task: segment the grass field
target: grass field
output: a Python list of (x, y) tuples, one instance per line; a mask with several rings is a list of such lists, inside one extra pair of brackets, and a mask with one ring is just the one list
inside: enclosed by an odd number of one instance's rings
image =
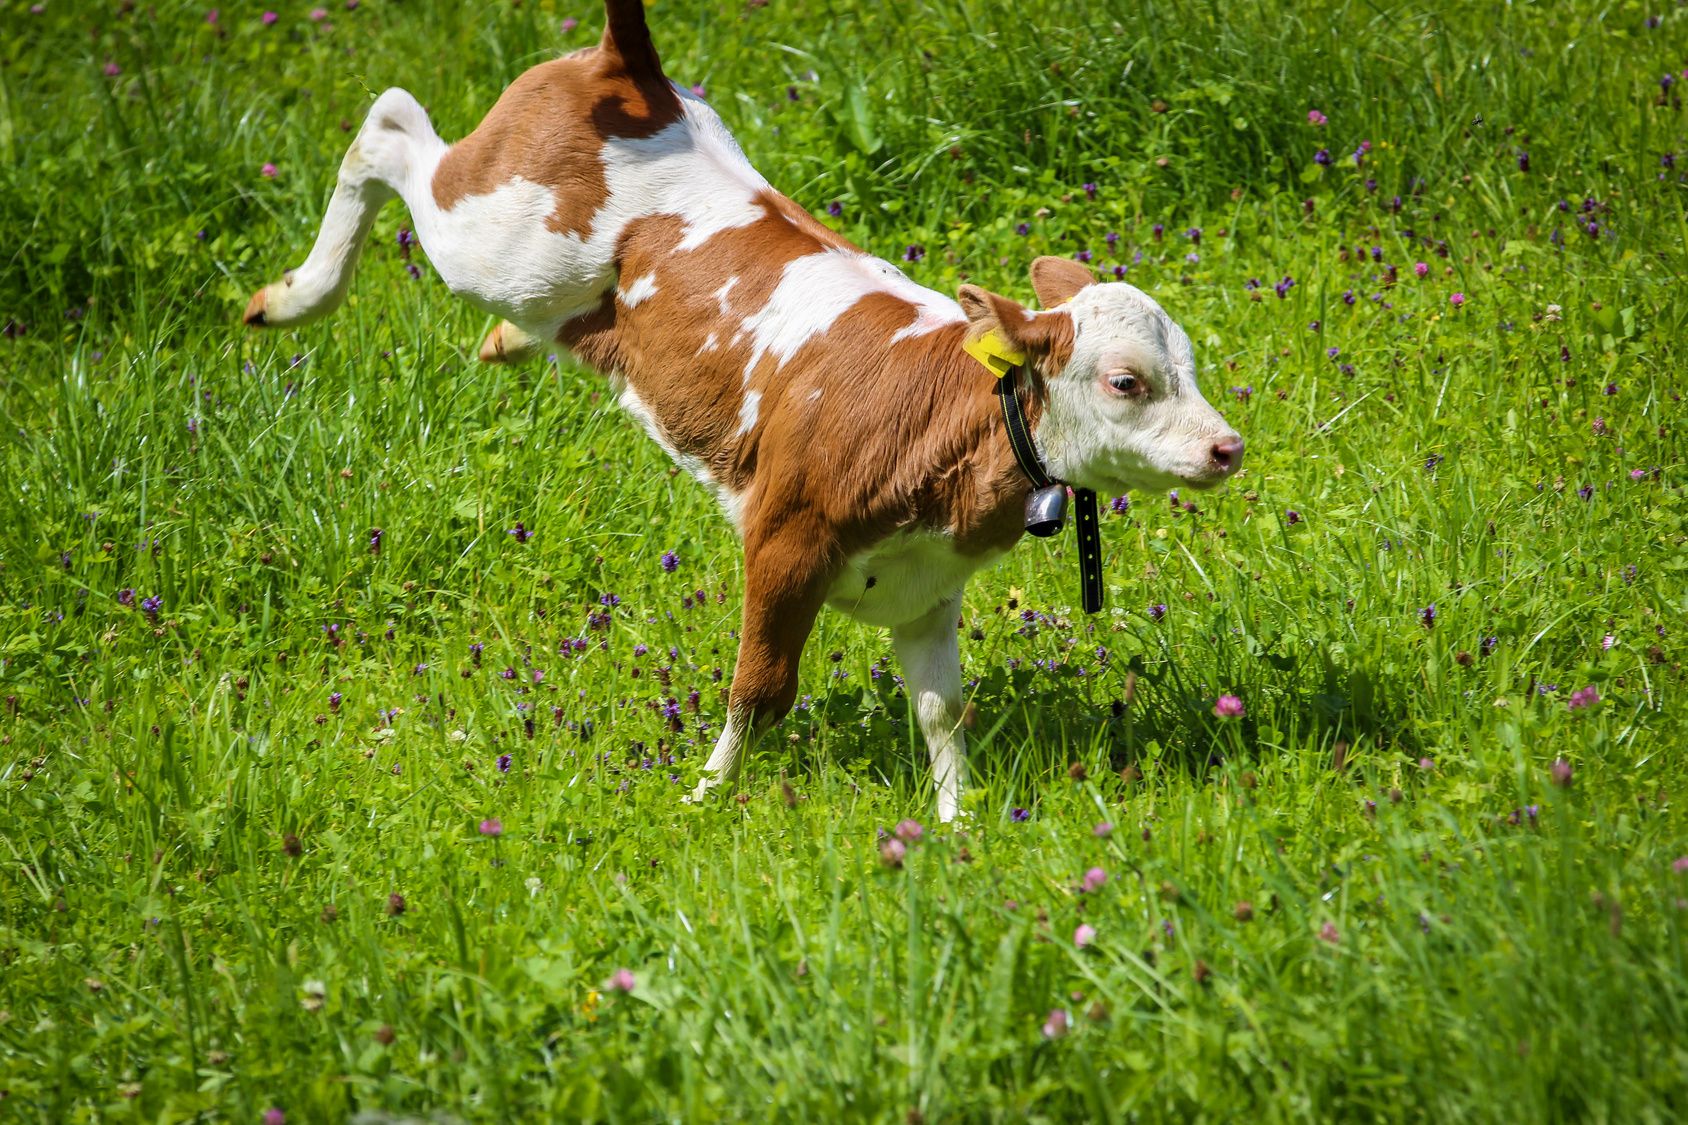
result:
[[(349, 135), (376, 92), (402, 84), (459, 137), (527, 65), (596, 40), (603, 16), (588, 0), (459, 5), (433, 0), (260, 5), (0, 0), (0, 411), (0, 1121), (622, 1120), (1669, 1121), (1688, 1115), (1688, 884), (1684, 438), (1688, 10), (1676, 3), (1270, 2), (656, 3), (650, 17), (670, 74), (703, 87), (763, 173), (825, 221), (940, 291), (969, 279), (1028, 301), (1031, 257), (1078, 254), (1154, 293), (1195, 339), (1207, 394), (1249, 441), (1248, 466), (1227, 488), (1192, 499), (1140, 494), (1106, 512), (1109, 612), (1082, 616), (1070, 539), (1027, 543), (969, 587), (962, 645), (975, 726), (967, 829), (933, 825), (930, 781), (886, 635), (825, 614), (807, 651), (799, 708), (760, 744), (734, 799), (682, 804), (726, 713), (742, 571), (730, 525), (566, 356), (500, 369), (473, 360), (490, 320), (453, 299), (386, 210), (345, 309), (321, 326), (259, 336), (238, 326), (246, 295), (304, 257)], [(906, 818), (925, 827), (896, 866), (881, 841)]]

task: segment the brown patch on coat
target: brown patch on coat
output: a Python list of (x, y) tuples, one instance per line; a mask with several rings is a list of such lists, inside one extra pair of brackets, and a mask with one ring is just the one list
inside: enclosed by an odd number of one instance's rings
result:
[(655, 76), (631, 74), (619, 56), (601, 46), (535, 66), (513, 81), (474, 131), (449, 149), (436, 168), (430, 187), (440, 209), (449, 210), (467, 196), (488, 194), (517, 177), (552, 189), (556, 207), (545, 223), (554, 233), (589, 237), (593, 219), (609, 197), (602, 152), (605, 141), (615, 138), (645, 139), (682, 118), (681, 100), (657, 69)]

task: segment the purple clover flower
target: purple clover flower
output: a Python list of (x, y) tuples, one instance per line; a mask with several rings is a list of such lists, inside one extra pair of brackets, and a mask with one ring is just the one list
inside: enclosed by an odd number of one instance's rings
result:
[(1238, 696), (1231, 694), (1221, 694), (1213, 705), (1212, 711), (1215, 716), (1223, 718), (1232, 717), (1241, 717), (1245, 715), (1245, 708), (1243, 702)]

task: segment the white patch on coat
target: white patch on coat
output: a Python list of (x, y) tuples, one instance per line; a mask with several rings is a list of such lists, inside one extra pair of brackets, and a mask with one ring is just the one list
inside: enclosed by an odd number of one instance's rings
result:
[(401, 192), (413, 215), (417, 232), (430, 261), (454, 293), (542, 338), (550, 338), (568, 320), (593, 308), (614, 283), (616, 250), (629, 223), (646, 215), (671, 214), (681, 218), (683, 232), (677, 251), (697, 248), (722, 231), (750, 225), (767, 215), (757, 196), (771, 190), (706, 103), (683, 92), (683, 117), (648, 138), (611, 138), (600, 151), (608, 197), (593, 216), (586, 235), (556, 232), (546, 225), (558, 206), (554, 190), (516, 176), (485, 194), (465, 196), (446, 211), (436, 205), (429, 185), (446, 147), (440, 142), (426, 161), (411, 161), (411, 175)]
[(750, 433), (757, 423), (759, 412), (759, 404), (762, 396), (760, 391), (752, 390), (747, 392), (741, 406), (740, 415), (740, 426), (735, 436), (742, 436)]
[(956, 551), (951, 535), (925, 530), (904, 530), (878, 542), (867, 552), (851, 557), (827, 594), (827, 605), (869, 624), (886, 628), (908, 624), (932, 611), (935, 607), (958, 594), (973, 573), (996, 562), (1002, 551), (967, 556)]
[(638, 278), (629, 286), (619, 294), (621, 302), (628, 308), (633, 308), (656, 293), (658, 288), (655, 283), (654, 274), (647, 274)]
[(887, 293), (911, 304), (914, 314), (911, 324), (896, 335), (896, 339), (964, 319), (959, 305), (945, 296), (916, 285), (889, 263), (854, 251), (829, 249), (789, 261), (764, 307), (744, 319), (739, 335), (751, 337), (752, 351), (744, 372), (746, 383), (764, 356), (771, 355), (781, 367), (807, 342), (824, 334), (851, 308), (871, 294)]
[(724, 318), (731, 315), (729, 300), (729, 294), (739, 281), (737, 274), (729, 277), (726, 281), (713, 295)]

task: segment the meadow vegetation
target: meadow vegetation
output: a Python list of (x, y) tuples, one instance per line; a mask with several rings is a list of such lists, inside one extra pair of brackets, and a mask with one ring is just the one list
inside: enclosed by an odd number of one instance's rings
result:
[(1249, 441), (1246, 470), (1217, 493), (1119, 498), (1104, 515), (1109, 610), (1082, 615), (1071, 541), (1029, 542), (970, 585), (962, 623), (974, 776), (963, 830), (934, 825), (923, 749), (883, 633), (825, 614), (807, 650), (799, 707), (759, 746), (735, 795), (682, 804), (725, 714), (742, 568), (730, 525), (567, 355), (500, 369), (473, 358), (490, 321), (446, 292), (393, 204), (382, 216), (346, 307), (325, 324), (260, 336), (238, 325), (246, 295), (307, 251), (344, 147), (375, 93), (402, 84), (454, 138), (529, 64), (596, 41), (603, 15), (588, 1), (225, 3), (0, 0), (0, 412), (0, 1121), (629, 1120), (1681, 1120), (1688, 1111), (1688, 833), (1684, 829), (1684, 412), (1688, 11), (1675, 2), (932, 2), (660, 0), (650, 15), (669, 73), (704, 90), (765, 175), (822, 219), (939, 291), (971, 280), (1028, 301), (1031, 258), (1073, 254), (1154, 294), (1195, 340), (1205, 391)]

